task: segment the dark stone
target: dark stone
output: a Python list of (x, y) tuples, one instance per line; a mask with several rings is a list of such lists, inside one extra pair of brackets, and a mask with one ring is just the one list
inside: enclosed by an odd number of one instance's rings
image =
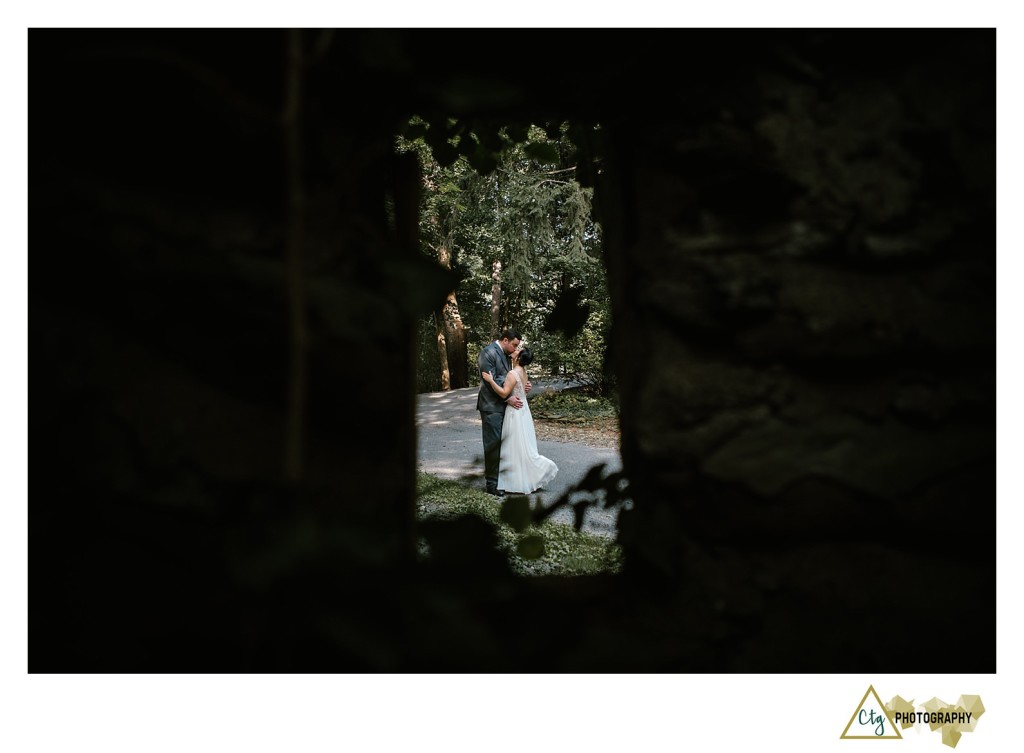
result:
[[(32, 672), (411, 671), (933, 672), (980, 673), (995, 672), (995, 213), (995, 30), (534, 30), (534, 49), (643, 49), (638, 56), (558, 55), (558, 84), (522, 63), (518, 29), (449, 32), (459, 55), (439, 55), (436, 29), (305, 31), (300, 145), (308, 337), (302, 479), (287, 481), (285, 458), (294, 337), (288, 318), (289, 171), (282, 120), (290, 35), (285, 31), (33, 30), (30, 39), (31, 449), (29, 668)], [(393, 153), (393, 136), (411, 114), (515, 123), (576, 122), (602, 228), (614, 320), (611, 355), (621, 397), (622, 453), (634, 506), (619, 517), (626, 572), (614, 578), (516, 580), (493, 555), (487, 526), (465, 521), (430, 531), (444, 563), (418, 568), (414, 519), (413, 334), (417, 314), (440, 306), (451, 279), (423, 262), (416, 251), (416, 176)], [(885, 652), (894, 631), (914, 637), (914, 652)], [(973, 648), (949, 655), (948, 635)], [(538, 615), (558, 641), (537, 638)]]

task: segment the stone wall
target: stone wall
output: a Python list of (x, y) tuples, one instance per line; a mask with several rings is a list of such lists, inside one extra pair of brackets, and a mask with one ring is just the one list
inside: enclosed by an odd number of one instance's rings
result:
[(893, 40), (874, 46), (868, 67), (844, 45), (793, 45), (790, 70), (746, 68), (735, 86), (680, 110), (679, 118), (624, 134), (607, 190), (621, 205), (618, 227), (608, 233), (615, 301), (615, 352), (622, 385), (624, 457), (637, 497), (636, 509), (621, 516), (622, 537), (635, 567), (692, 584), (723, 613), (747, 620), (752, 632), (740, 643), (740, 665), (779, 667), (851, 659), (893, 630), (938, 648), (953, 624), (981, 642), (994, 628), (995, 466), (995, 396), (994, 97), (991, 54), (980, 35), (968, 35), (913, 57)]
[[(994, 31), (788, 32), (673, 30), (641, 32), (640, 53), (616, 30), (532, 30), (525, 58), (523, 30), (306, 32), (302, 90), (303, 243), (308, 330), (303, 476), (286, 479), (290, 331), (285, 262), (291, 225), (283, 122), (289, 36), (277, 31), (33, 31), (30, 37), (31, 430), (30, 619), (31, 671), (936, 671), (970, 671), (995, 671)], [(393, 133), (414, 112), (497, 122), (574, 121), (582, 126), (604, 234), (614, 317), (612, 356), (621, 391), (623, 456), (635, 507), (620, 517), (627, 572), (620, 578), (525, 581), (511, 577), (479, 520), (424, 528), (439, 554), (429, 567), (413, 567), (413, 323), (440, 304), (449, 279), (419, 261), (408, 219), (417, 180), (392, 154)]]

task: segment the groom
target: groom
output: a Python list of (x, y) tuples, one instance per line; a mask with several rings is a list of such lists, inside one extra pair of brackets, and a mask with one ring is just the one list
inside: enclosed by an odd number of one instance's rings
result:
[[(506, 403), (516, 409), (522, 408), (522, 400), (514, 395), (503, 401), (486, 382), (483, 382), (478, 395), (477, 408), (481, 415), (485, 466), (486, 491), (491, 495), (501, 496), (497, 486), (498, 478), (502, 429)], [(501, 333), (499, 339), (482, 349), (478, 356), (479, 373), (491, 372), (497, 384), (502, 386), (511, 367), (510, 355), (519, 345), (521, 339), (519, 333), (514, 329), (510, 328)], [(532, 385), (527, 381), (524, 388), (528, 393)]]

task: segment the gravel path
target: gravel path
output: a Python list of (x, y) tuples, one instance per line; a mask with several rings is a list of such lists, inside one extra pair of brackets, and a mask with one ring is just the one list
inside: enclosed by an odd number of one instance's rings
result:
[[(468, 481), (480, 490), (484, 489), (481, 427), (479, 414), (476, 410), (478, 388), (473, 387), (445, 392), (424, 393), (417, 396), (418, 464), (419, 470), (447, 479)], [(551, 504), (569, 488), (577, 483), (591, 467), (606, 462), (606, 473), (622, 469), (618, 450), (576, 444), (538, 440), (539, 452), (555, 462), (559, 469), (558, 475), (545, 491), (535, 493), (532, 497), (540, 497), (543, 504)], [(585, 518), (583, 530), (608, 537), (615, 537), (615, 511), (589, 509)], [(553, 515), (552, 519), (572, 524), (571, 510), (563, 509)], [(563, 384), (534, 381), (534, 392), (549, 387), (560, 389)]]

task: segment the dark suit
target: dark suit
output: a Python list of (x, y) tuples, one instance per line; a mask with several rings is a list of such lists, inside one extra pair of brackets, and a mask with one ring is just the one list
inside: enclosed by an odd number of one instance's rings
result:
[[(500, 455), (501, 434), (506, 403), (492, 388), (487, 382), (483, 380), (478, 396), (477, 409), (481, 414), (486, 483), (489, 490), (495, 490), (497, 485)], [(497, 342), (493, 342), (480, 351), (478, 359), (478, 373), (491, 372), (497, 385), (502, 386), (511, 367), (510, 359)]]

